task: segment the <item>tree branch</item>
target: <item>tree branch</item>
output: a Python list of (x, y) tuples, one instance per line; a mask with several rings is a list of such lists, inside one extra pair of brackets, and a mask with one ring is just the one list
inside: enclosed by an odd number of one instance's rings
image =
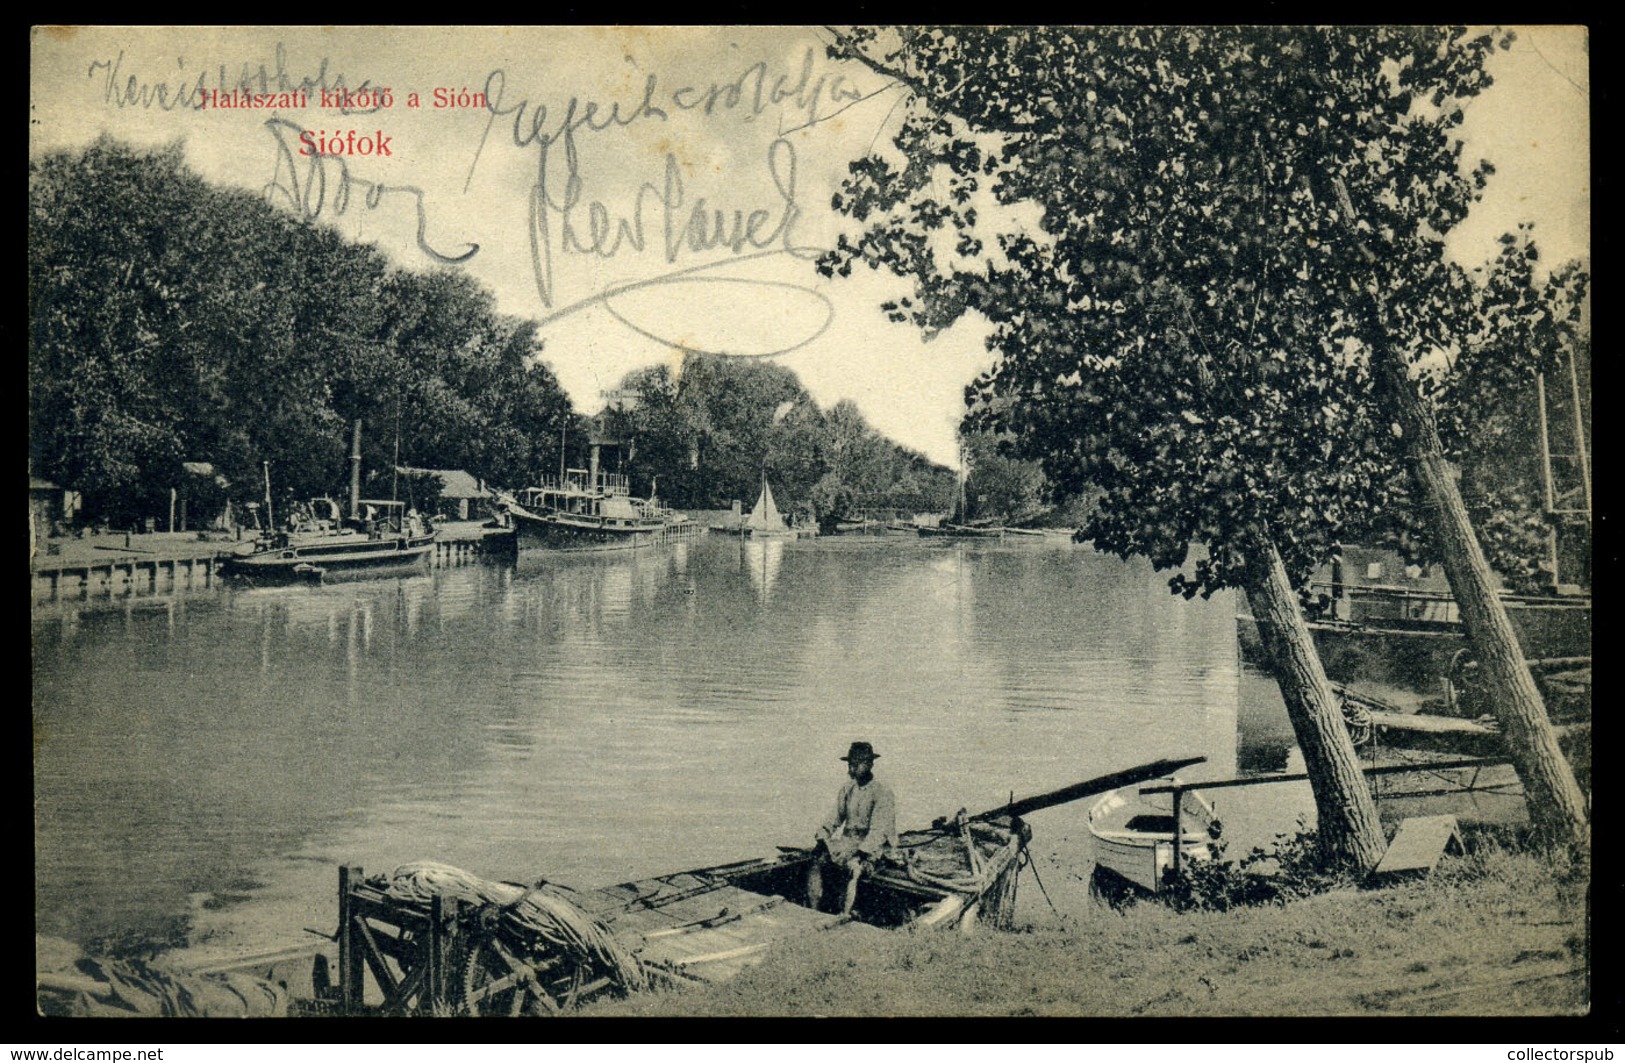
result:
[(949, 97), (970, 81), (968, 77), (946, 94), (935, 92), (921, 79), (894, 69), (866, 54), (854, 39), (831, 26), (825, 25), (824, 29), (836, 38), (841, 57), (854, 59), (884, 77), (889, 78), (907, 87), (937, 110), (953, 114), (974, 128), (1010, 135), (1046, 132), (1058, 128), (1060, 123), (1058, 118), (1020, 122), (996, 123), (987, 115), (969, 115), (965, 109), (950, 102)]

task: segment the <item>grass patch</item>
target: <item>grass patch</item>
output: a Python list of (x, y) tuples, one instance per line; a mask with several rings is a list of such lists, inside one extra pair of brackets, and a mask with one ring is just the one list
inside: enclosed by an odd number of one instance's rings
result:
[(1118, 909), (1097, 907), (1059, 928), (1008, 933), (897, 932), (857, 951), (837, 934), (789, 943), (730, 982), (596, 1004), (587, 1014), (653, 1016), (982, 1016), (1570, 1014), (1585, 1008), (1584, 862), (1519, 852), (1481, 836), (1466, 857), (1445, 860), (1433, 876), (1376, 890), (1341, 888), (1311, 896), (1279, 898), (1263, 905), (1177, 910), (1147, 900)]

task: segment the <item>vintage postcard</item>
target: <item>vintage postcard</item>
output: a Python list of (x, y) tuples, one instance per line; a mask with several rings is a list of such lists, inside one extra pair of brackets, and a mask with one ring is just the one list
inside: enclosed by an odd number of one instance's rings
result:
[(1590, 1012), (1590, 99), (1586, 28), (85, 27), (31, 30), (29, 136), (29, 430), (36, 987), (40, 1015), (469, 1015), (1578, 1016)]

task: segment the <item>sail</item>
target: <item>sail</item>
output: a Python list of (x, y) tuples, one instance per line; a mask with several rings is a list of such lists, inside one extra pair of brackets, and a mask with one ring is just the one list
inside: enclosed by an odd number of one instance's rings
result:
[(780, 531), (787, 530), (787, 526), (775, 503), (769, 486), (764, 478), (762, 492), (745, 522), (745, 526), (754, 531)]

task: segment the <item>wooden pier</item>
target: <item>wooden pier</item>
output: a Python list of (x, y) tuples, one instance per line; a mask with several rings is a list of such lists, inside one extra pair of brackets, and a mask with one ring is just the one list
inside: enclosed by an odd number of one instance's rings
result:
[(439, 527), (431, 556), (433, 566), (438, 568), (459, 566), (482, 562), (489, 557), (511, 557), (516, 550), (516, 535), (514, 529), (455, 523)]
[(203, 588), (214, 586), (219, 581), (219, 567), (224, 553), (180, 557), (112, 557), (105, 561), (80, 561), (38, 564), (31, 567), (32, 600), (36, 602), (61, 600), (69, 598), (86, 599)]
[(684, 541), (705, 535), (706, 529), (704, 525), (694, 520), (672, 523), (668, 523), (661, 531), (659, 538), (661, 545), (673, 542)]
[[(235, 540), (210, 541), (161, 537), (156, 540), (139, 536), (104, 536), (102, 543), (69, 541), (61, 553), (44, 553), (34, 558), (30, 566), (31, 602), (84, 601), (213, 588), (222, 581), (221, 565), (241, 543)], [(436, 541), (430, 556), (432, 567), (440, 568), (482, 563), (489, 558), (511, 557), (515, 549), (513, 529), (453, 525)]]

